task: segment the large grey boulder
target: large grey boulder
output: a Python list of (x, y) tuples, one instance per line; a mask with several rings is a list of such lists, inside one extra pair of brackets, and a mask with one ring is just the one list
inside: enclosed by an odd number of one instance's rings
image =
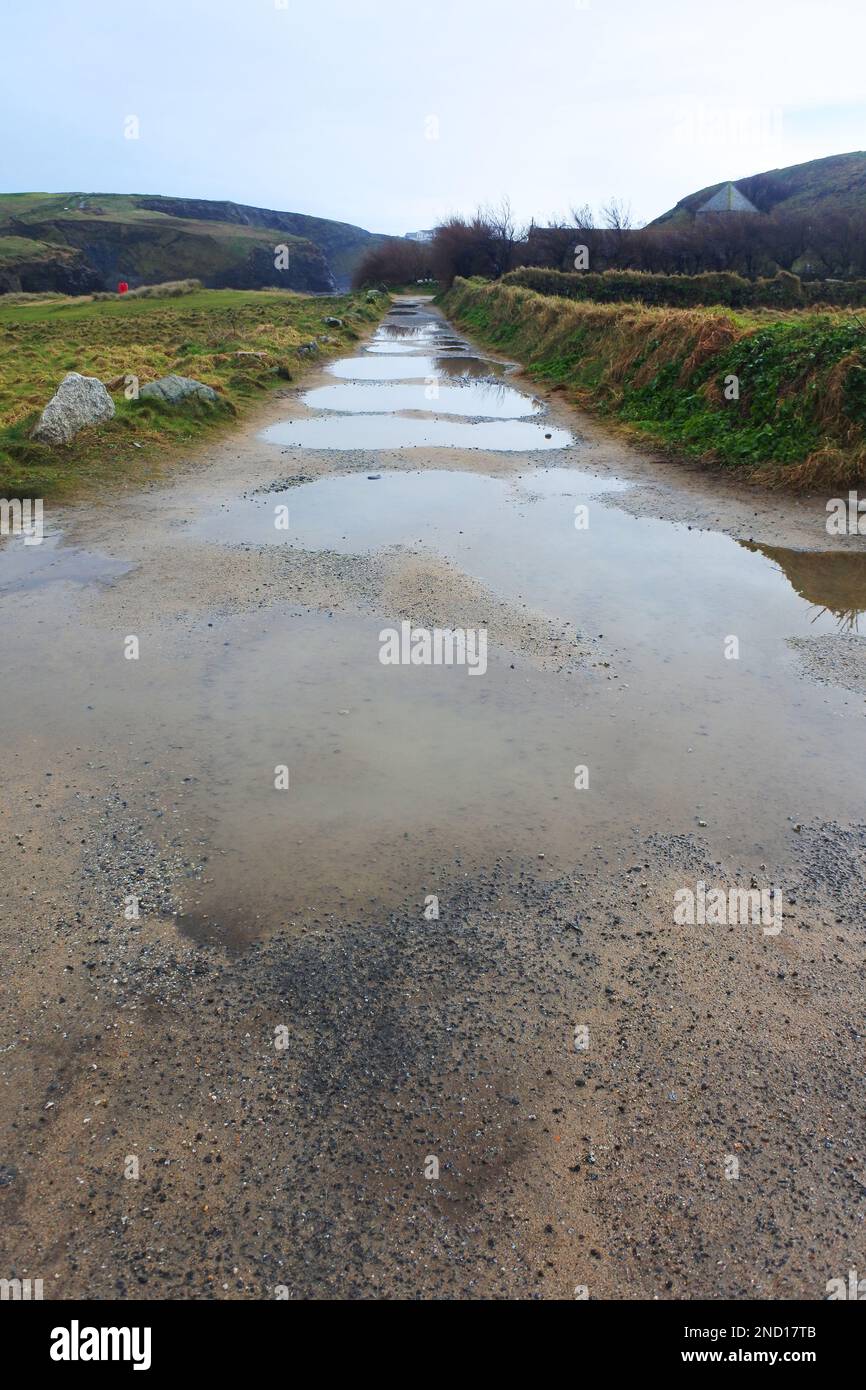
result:
[(215, 404), (221, 399), (214, 389), (196, 380), (173, 374), (142, 386), (139, 393), (139, 399), (158, 399), (172, 405), (177, 404), (190, 397), (197, 397)]
[(32, 433), (34, 440), (53, 445), (67, 443), (84, 427), (105, 422), (115, 415), (114, 403), (105, 386), (98, 378), (69, 373), (61, 383), (58, 389), (46, 406)]

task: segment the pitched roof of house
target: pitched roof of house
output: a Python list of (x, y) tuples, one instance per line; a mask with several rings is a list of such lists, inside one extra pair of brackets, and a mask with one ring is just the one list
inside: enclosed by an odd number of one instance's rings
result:
[(733, 182), (728, 182), (704, 204), (696, 210), (700, 213), (733, 212), (741, 212), (756, 213), (760, 211), (740, 191)]

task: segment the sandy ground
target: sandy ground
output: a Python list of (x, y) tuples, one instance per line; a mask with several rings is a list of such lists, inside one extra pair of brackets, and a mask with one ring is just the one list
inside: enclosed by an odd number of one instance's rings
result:
[[(104, 1298), (823, 1298), (826, 1281), (866, 1264), (862, 1000), (866, 832), (851, 819), (788, 817), (784, 852), (767, 870), (759, 826), (774, 797), (771, 776), (742, 774), (754, 852), (743, 856), (692, 815), (651, 826), (640, 816), (551, 852), (539, 820), (533, 854), (496, 818), (526, 793), (516, 772), (479, 823), (470, 809), (359, 844), (356, 811), (339, 822), (340, 782), (328, 806), (336, 827), (299, 845), (291, 864), (312, 887), (280, 913), (280, 833), (269, 847), (268, 894), (230, 905), (233, 865), (220, 873), (220, 813), (253, 857), (264, 821), (243, 841), (242, 814), (203, 763), (202, 726), (247, 761), (255, 746), (241, 705), (205, 703), (221, 679), (215, 651), (275, 626), (328, 646), (387, 614), (435, 626), (487, 621), (507, 679), (577, 707), (628, 669), (616, 636), (509, 599), (428, 549), (397, 546), (362, 555), (176, 540), (188, 520), (235, 497), (369, 467), (369, 459), (264, 447), (255, 431), (297, 409), (293, 393), (278, 393), (243, 431), (182, 464), (170, 480), (55, 516), (66, 540), (119, 566), (106, 583), (18, 589), (3, 600), (6, 637), (31, 657), (13, 676), (0, 828), (3, 856), (0, 1072), (0, 1275), (44, 1279), (47, 1297)], [(772, 547), (825, 551), (824, 499), (782, 500), (639, 454), (551, 397), (550, 418), (577, 435), (580, 468), (637, 484), (603, 503)], [(684, 928), (672, 922), (672, 896), (683, 883), (745, 883), (762, 870), (786, 884), (785, 930), (768, 936), (758, 924)], [(790, 690), (829, 689), (841, 742), (861, 714), (840, 692), (863, 693), (862, 638), (829, 634), (794, 644)], [(168, 671), (130, 706), (114, 695), (102, 643), (131, 630), (158, 646)], [(448, 468), (506, 478), (527, 467), (526, 456), (449, 450)], [(440, 452), (381, 455), (375, 468), (442, 468)], [(106, 701), (88, 707), (77, 669), (87, 662)], [(321, 692), (288, 688), (286, 698), (314, 709)], [(130, 894), (146, 905), (138, 919), (123, 916)], [(332, 380), (315, 372), (303, 389)]]

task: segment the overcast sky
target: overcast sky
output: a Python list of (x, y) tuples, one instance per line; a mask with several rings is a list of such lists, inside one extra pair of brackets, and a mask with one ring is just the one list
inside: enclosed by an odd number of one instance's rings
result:
[(42, 0), (2, 15), (3, 80), (0, 89), (0, 182), (3, 191), (35, 190), (160, 193), (217, 198), (316, 214), (396, 234), (431, 226), (448, 214), (509, 198), (519, 219), (547, 219), (586, 202), (597, 208), (614, 194), (629, 203), (638, 221), (651, 220), (689, 192), (718, 181), (866, 146), (866, 5), (857, 0), (544, 0), (126, 0)]

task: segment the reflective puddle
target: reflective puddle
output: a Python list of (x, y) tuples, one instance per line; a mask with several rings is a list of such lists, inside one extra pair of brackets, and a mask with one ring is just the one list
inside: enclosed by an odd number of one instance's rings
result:
[(402, 345), (399, 354), (386, 354), (335, 360), (325, 368), (328, 373), (340, 378), (353, 380), (392, 381), (410, 380), (428, 377), (453, 377), (502, 375), (507, 369), (505, 365), (469, 356), (406, 355)]
[(481, 449), (491, 451), (539, 451), (567, 448), (574, 442), (568, 431), (521, 421), (486, 421), (473, 423), (436, 419), (422, 419), (385, 415), (335, 415), (280, 422), (264, 429), (258, 436), (269, 443), (320, 450), (388, 450), (419, 447), (465, 449)]
[(740, 541), (745, 549), (764, 555), (779, 568), (795, 591), (807, 602), (817, 617), (828, 614), (835, 618), (839, 629), (857, 631), (860, 625), (860, 619), (866, 607), (866, 554), (854, 552), (809, 552)]
[(109, 582), (129, 571), (129, 565), (89, 550), (63, 545), (60, 534), (44, 536), (39, 544), (26, 544), (21, 538), (12, 536), (0, 541), (0, 594), (37, 589), (47, 585), (63, 583), (85, 585), (97, 582)]
[[(573, 497), (620, 491), (627, 485), (615, 480), (602, 481), (571, 469), (533, 470), (508, 481), (478, 473), (449, 470), (388, 471), (373, 479), (363, 472), (326, 477), (290, 489), (239, 498), (190, 526), (196, 539), (263, 544), (290, 544), (304, 550), (328, 550), (351, 554), (400, 545), (423, 544), (463, 563), (472, 553), (476, 558), (475, 571), (490, 572), (490, 562), (503, 547), (508, 547), (520, 584), (530, 577), (523, 564), (532, 535), (542, 536), (549, 527), (573, 532)], [(276, 529), (275, 517), (288, 507), (289, 530)], [(550, 505), (549, 515), (543, 518), (536, 505), (547, 495)], [(483, 536), (467, 520), (484, 518)], [(487, 563), (478, 563), (483, 552)]]
[[(189, 525), (195, 539), (359, 554), (397, 546), (427, 546), (499, 592), (557, 616), (594, 614), (607, 628), (627, 634), (633, 649), (644, 644), (649, 633), (667, 628), (673, 614), (717, 614), (720, 626), (733, 608), (750, 612), (750, 622), (764, 629), (761, 639), (832, 629), (866, 612), (866, 556), (855, 553), (811, 553), (760, 547), (653, 518), (639, 518), (603, 503), (629, 488), (623, 481), (556, 466), (529, 469), (507, 479), (452, 469), (389, 470), (372, 477), (362, 471), (324, 477), (292, 488), (238, 498)], [(289, 529), (276, 528), (275, 518), (288, 510)]]
[(440, 385), (438, 381), (428, 385), (350, 383), (312, 389), (301, 397), (305, 405), (316, 409), (340, 412), (367, 413), (390, 413), (402, 411), (419, 411), (496, 419), (528, 417), (540, 413), (543, 407), (540, 402), (501, 382), (468, 380), (462, 385)]
[[(839, 707), (827, 693), (798, 679), (786, 638), (832, 631), (866, 606), (866, 575), (861, 555), (807, 556), (777, 549), (769, 556), (726, 537), (620, 511), (614, 503), (627, 484), (560, 467), (531, 467), (508, 479), (454, 469), (346, 473), (233, 502), (192, 525), (194, 539), (349, 556), (389, 552), (435, 566), (442, 557), (492, 596), (467, 603), (472, 622), (490, 628), (490, 670), (477, 681), (455, 668), (390, 669), (379, 662), (380, 630), (401, 617), (382, 603), (369, 618), (344, 615), (244, 619), (233, 626), (231, 662), (214, 691), (208, 759), (223, 763), (206, 782), (219, 788), (215, 842), (229, 850), (224, 870), (197, 902), (210, 924), (225, 923), (227, 903), (256, 901), (263, 921), (281, 907), (268, 899), (269, 863), (296, 865), (289, 898), (293, 908), (352, 902), (358, 911), (384, 911), (390, 886), (413, 891), (419, 870), (458, 845), (463, 866), (488, 863), (498, 852), (533, 858), (543, 851), (547, 870), (568, 866), (586, 845), (619, 843), (624, 829), (694, 831), (700, 817), (722, 851), (782, 855), (792, 821), (824, 814), (855, 818), (861, 808), (866, 722), (850, 719), (839, 755)], [(584, 679), (528, 668), (504, 639), (499, 614), (503, 599), (514, 611), (550, 614), (568, 645), (577, 633), (600, 644)], [(245, 755), (250, 747), (267, 766), (290, 747), (295, 795), (260, 810), (262, 773)], [(575, 795), (572, 770), (581, 761), (592, 766), (591, 794)], [(725, 642), (733, 632), (739, 641), (739, 659), (725, 660)], [(289, 531), (276, 529), (275, 508), (288, 507)]]

